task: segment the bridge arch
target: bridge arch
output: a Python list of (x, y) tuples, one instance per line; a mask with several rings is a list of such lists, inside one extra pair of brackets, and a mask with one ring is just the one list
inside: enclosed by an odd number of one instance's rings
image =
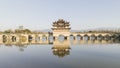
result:
[(27, 37), (23, 35), (22, 37), (21, 35), (21, 40), (20, 38), (21, 42), (27, 42)]
[(3, 43), (7, 42), (7, 36), (5, 35), (2, 36), (3, 40)]
[(28, 42), (32, 42), (33, 38), (32, 35), (28, 35)]
[(75, 37), (72, 33), (70, 36), (70, 40), (75, 40)]
[(90, 38), (86, 33), (83, 37), (83, 40), (89, 40)]
[(40, 38), (42, 38), (38, 35), (36, 35), (35, 40), (36, 42), (40, 42)]
[(93, 34), (90, 36), (90, 40), (96, 40), (96, 36), (97, 35)]
[(60, 41), (63, 41), (67, 39), (64, 35), (60, 34), (58, 37), (59, 42)]
[(111, 36), (108, 34), (107, 33), (104, 37), (104, 39), (108, 41), (109, 40), (111, 39)]
[(101, 34), (100, 33), (97, 37), (97, 40), (103, 40), (104, 36)]
[(47, 41), (47, 37), (44, 33), (42, 36), (42, 41), (45, 42)]
[(12, 42), (16, 42), (16, 38), (18, 38), (16, 36), (12, 36), (11, 38)]
[(79, 40), (77, 41), (82, 40), (83, 37), (79, 34), (77, 35), (76, 36), (76, 40)]

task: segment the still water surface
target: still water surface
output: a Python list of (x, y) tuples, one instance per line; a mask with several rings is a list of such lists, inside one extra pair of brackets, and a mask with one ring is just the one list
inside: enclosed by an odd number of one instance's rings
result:
[(104, 43), (94, 44), (96, 43), (91, 44), (85, 43), (86, 44), (81, 43), (83, 44), (77, 43), (79, 44), (70, 43), (70, 45), (69, 46), (66, 40), (65, 42), (61, 43), (61, 46), (63, 46), (70, 47), (69, 51), (59, 52), (53, 52), (55, 51), (51, 48), (59, 46), (60, 46), (60, 43), (56, 42), (52, 44), (38, 44), (24, 45), (20, 46), (12, 45), (0, 45), (0, 68), (120, 68), (120, 44), (118, 43), (110, 43), (102, 44)]

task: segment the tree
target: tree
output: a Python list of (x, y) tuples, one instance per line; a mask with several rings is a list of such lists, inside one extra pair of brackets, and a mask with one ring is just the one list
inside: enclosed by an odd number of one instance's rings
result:
[(24, 29), (23, 32), (26, 33), (31, 33), (31, 30), (27, 29)]
[(10, 28), (9, 30), (5, 30), (4, 33), (13, 33), (13, 32)]
[(16, 28), (15, 33), (31, 33), (31, 30), (27, 29), (21, 30), (17, 29)]

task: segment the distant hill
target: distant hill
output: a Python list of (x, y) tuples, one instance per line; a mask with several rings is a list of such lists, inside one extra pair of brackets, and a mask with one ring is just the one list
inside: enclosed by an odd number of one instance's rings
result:
[[(52, 32), (52, 30), (50, 29), (45, 29), (43, 30), (35, 30), (33, 31), (40, 32)], [(81, 32), (81, 30), (69, 30), (72, 32)]]
[(33, 30), (36, 32), (52, 32), (52, 30), (50, 29), (46, 29), (42, 30)]

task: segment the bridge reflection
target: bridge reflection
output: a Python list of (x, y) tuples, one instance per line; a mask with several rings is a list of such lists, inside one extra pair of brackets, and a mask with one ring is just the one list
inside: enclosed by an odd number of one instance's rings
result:
[[(71, 37), (68, 39), (61, 38), (57, 39), (54, 39), (52, 36), (48, 38), (44, 37), (43, 39), (38, 38), (36, 39), (31, 38), (31, 36), (27, 36), (29, 37), (27, 43), (25, 40), (27, 39), (24, 37), (13, 37), (13, 35), (10, 39), (10, 37), (5, 38), (7, 37), (3, 35), (3, 40), (0, 40), (0, 44), (2, 45), (9, 46), (15, 46), (19, 47), (20, 52), (21, 51), (25, 51), (23, 50), (28, 47), (30, 45), (41, 45), (42, 44), (47, 45), (52, 44), (52, 48), (51, 48), (53, 55), (60, 57), (64, 57), (65, 56), (70, 55), (71, 47), (69, 46), (73, 45), (77, 45), (88, 44), (109, 44), (116, 43), (120, 43), (120, 40), (118, 39), (115, 40), (114, 38), (114, 40), (110, 39), (81, 39), (80, 37), (76, 37), (76, 39), (73, 38), (75, 37)], [(39, 44), (38, 41), (39, 41), (41, 42)], [(32, 41), (35, 40), (35, 42)], [(41, 41), (39, 40), (43, 40)], [(17, 40), (18, 39), (20, 40)]]
[(63, 57), (67, 55), (70, 55), (70, 48), (71, 50), (70, 45), (70, 41), (68, 40), (62, 40), (64, 41), (59, 40), (55, 40), (53, 43), (53, 48), (52, 46), (53, 54), (60, 57)]

